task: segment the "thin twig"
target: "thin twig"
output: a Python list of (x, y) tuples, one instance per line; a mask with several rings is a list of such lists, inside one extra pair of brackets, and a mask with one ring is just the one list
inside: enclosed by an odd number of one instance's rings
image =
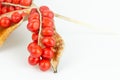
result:
[(106, 34), (114, 35), (118, 35), (119, 34), (112, 31), (113, 30), (103, 28), (99, 28), (90, 24), (89, 24), (85, 22), (79, 21), (68, 17), (61, 15), (57, 13), (53, 13), (55, 14), (55, 17), (62, 19), (66, 21), (74, 23), (79, 25), (82, 26), (86, 27), (90, 29), (94, 30), (103, 34), (103, 33)]
[(80, 25), (86, 25), (84, 26), (90, 25), (84, 22), (73, 19), (59, 14), (58, 13), (54, 13), (55, 15), (55, 17), (57, 17), (66, 21), (67, 21)]
[(37, 10), (40, 16), (40, 26), (38, 36), (38, 45), (42, 46), (41, 42), (40, 39), (41, 41), (41, 36), (42, 24), (42, 15), (40, 11), (39, 10), (38, 8)]

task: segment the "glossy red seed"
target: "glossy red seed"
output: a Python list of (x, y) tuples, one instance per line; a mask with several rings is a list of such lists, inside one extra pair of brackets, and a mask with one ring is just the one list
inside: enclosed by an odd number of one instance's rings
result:
[(36, 12), (33, 13), (29, 15), (31, 16), (28, 17), (28, 21), (30, 21), (34, 19), (38, 19), (39, 20), (40, 19), (40, 15)]
[(5, 2), (11, 3), (13, 1), (11, 0), (5, 0)]
[(43, 37), (42, 42), (46, 47), (51, 47), (55, 46), (55, 39), (51, 37)]
[(2, 3), (0, 1), (0, 8), (2, 8)]
[(0, 0), (0, 2), (4, 2), (6, 0)]
[(48, 10), (44, 10), (42, 13), (43, 18), (44, 17), (47, 17), (53, 19), (54, 17), (54, 13), (52, 11)]
[(29, 56), (28, 59), (28, 63), (33, 66), (38, 64), (40, 59), (41, 58), (35, 58), (31, 56)]
[(32, 2), (32, 0), (20, 0), (20, 4), (24, 6), (30, 6)]
[(2, 9), (0, 7), (0, 16), (2, 13)]
[(36, 8), (32, 8), (30, 14), (36, 13), (37, 11), (37, 9)]
[(42, 59), (41, 61), (40, 59), (39, 66), (40, 70), (45, 71), (49, 70), (51, 65), (50, 62), (50, 60), (46, 59)]
[(22, 17), (22, 15), (18, 12), (14, 12), (11, 17), (12, 22), (17, 23), (21, 21)]
[(11, 25), (11, 21), (10, 18), (6, 17), (2, 17), (0, 20), (0, 26), (4, 28), (6, 28), (10, 26)]
[(54, 29), (52, 28), (43, 28), (42, 31), (42, 35), (45, 36), (53, 36), (54, 34)]
[(2, 13), (2, 5), (0, 1), (0, 16)]
[(52, 19), (45, 17), (43, 17), (42, 23), (42, 27), (45, 28), (45, 27), (52, 28), (54, 27), (54, 24)]
[(20, 0), (13, 0), (12, 3), (17, 4), (21, 3), (20, 2)]
[(39, 20), (34, 20), (33, 22), (33, 20), (27, 24), (27, 29), (32, 32), (36, 32), (35, 33), (39, 31), (40, 24)]
[(15, 7), (11, 6), (8, 7), (8, 12), (14, 11), (15, 9)]
[(2, 13), (3, 14), (8, 12), (8, 7), (7, 6), (3, 6), (1, 11)]
[(21, 14), (23, 18), (24, 17), (28, 15), (26, 12), (22, 12)]
[(32, 36), (32, 40), (34, 41), (38, 41), (38, 33), (33, 33)]
[(37, 46), (32, 47), (30, 51), (31, 56), (37, 58), (35, 57), (40, 57), (42, 54), (42, 49), (39, 45), (35, 45)]
[(28, 46), (27, 48), (30, 53), (31, 51), (31, 49), (38, 44), (35, 42), (31, 42)]
[(48, 10), (50, 9), (46, 6), (42, 6), (39, 8), (40, 12), (43, 12), (44, 10)]
[(42, 57), (49, 59), (53, 58), (54, 54), (54, 53), (50, 48), (46, 48), (42, 50), (44, 51), (43, 52)]

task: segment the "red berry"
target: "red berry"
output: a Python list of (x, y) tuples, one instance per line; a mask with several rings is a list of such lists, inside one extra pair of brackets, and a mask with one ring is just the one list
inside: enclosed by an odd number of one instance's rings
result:
[(0, 16), (2, 13), (2, 9), (0, 7)]
[(39, 21), (40, 17), (39, 14), (36, 12), (33, 13), (29, 15), (31, 16), (29, 16), (28, 21), (30, 21), (34, 19), (38, 19)]
[(13, 0), (12, 3), (17, 4), (21, 3), (20, 2), (20, 0)]
[(53, 20), (49, 18), (45, 17), (43, 17), (42, 24), (43, 29), (44, 28), (47, 27), (51, 28), (49, 27), (53, 28), (54, 26)]
[(10, 26), (11, 25), (11, 21), (10, 18), (6, 17), (2, 17), (0, 20), (0, 26), (4, 28), (6, 28)]
[(2, 15), (3, 14), (8, 12), (8, 7), (7, 6), (3, 6), (2, 9), (1, 13), (2, 11)]
[(13, 1), (11, 0), (5, 0), (5, 2), (11, 3)]
[(8, 8), (8, 12), (14, 11), (16, 9), (12, 6), (9, 6)]
[(0, 0), (0, 2), (4, 2), (6, 0)]
[(48, 10), (44, 10), (42, 13), (43, 18), (44, 17), (47, 17), (53, 19), (54, 17), (54, 13), (52, 11)]
[(27, 48), (30, 53), (31, 51), (31, 49), (38, 44), (35, 42), (31, 42), (28, 46)]
[(49, 59), (53, 58), (54, 54), (53, 50), (50, 49), (50, 48), (47, 48), (43, 49), (43, 52), (42, 57)]
[(47, 59), (42, 59), (44, 60), (40, 60), (39, 65), (40, 70), (45, 71), (49, 70), (51, 65), (49, 60)]
[(22, 12), (21, 14), (23, 18), (24, 17), (28, 15), (26, 12)]
[(35, 57), (40, 57), (42, 54), (42, 49), (39, 45), (35, 45), (37, 46), (32, 47), (30, 51), (31, 56), (37, 58)]
[(43, 37), (42, 42), (46, 47), (51, 47), (55, 46), (55, 39), (51, 37)]
[(2, 3), (0, 1), (0, 8), (2, 8)]
[(32, 40), (34, 41), (38, 41), (38, 33), (33, 33), (32, 36)]
[(41, 58), (35, 58), (31, 56), (28, 57), (28, 62), (30, 65), (34, 65), (33, 66), (38, 64), (40, 59)]
[(15, 12), (13, 13), (11, 18), (12, 22), (17, 23), (21, 21), (22, 17), (22, 16), (19, 12)]
[(37, 11), (37, 9), (36, 8), (32, 8), (30, 14), (38, 12)]
[(32, 2), (32, 0), (20, 0), (20, 4), (24, 6), (30, 6)]
[(42, 35), (45, 36), (53, 36), (54, 32), (54, 29), (52, 28), (43, 28), (42, 31)]
[(18, 6), (15, 6), (15, 10), (21, 10), (22, 8)]
[(44, 10), (48, 10), (50, 9), (46, 6), (42, 6), (39, 8), (40, 12), (43, 12)]
[(27, 29), (32, 32), (36, 32), (35, 33), (39, 31), (40, 24), (39, 20), (33, 20), (33, 21), (28, 23), (27, 25)]

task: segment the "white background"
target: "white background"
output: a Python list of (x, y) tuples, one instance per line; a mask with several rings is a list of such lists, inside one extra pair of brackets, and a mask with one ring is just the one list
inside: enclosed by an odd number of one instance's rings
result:
[(49, 6), (54, 12), (85, 22), (95, 27), (96, 28), (91, 28), (89, 25), (85, 26), (81, 25), (81, 26), (56, 18), (55, 17), (55, 22), (57, 30), (61, 35), (63, 38), (65, 42), (65, 48), (60, 64), (58, 68), (58, 73), (56, 74), (52, 73), (52, 70), (45, 72), (40, 71), (37, 67), (31, 67), (27, 62), (27, 58), (29, 54), (26, 48), (27, 44), (32, 41), (31, 40), (31, 34), (26, 28), (26, 26), (27, 22), (25, 22), (17, 29), (13, 32), (6, 42), (2, 48), (0, 48), (0, 80), (77, 80), (120, 80), (120, 4), (119, 0), (36, 0), (33, 2), (39, 6), (44, 5), (45, 5)]

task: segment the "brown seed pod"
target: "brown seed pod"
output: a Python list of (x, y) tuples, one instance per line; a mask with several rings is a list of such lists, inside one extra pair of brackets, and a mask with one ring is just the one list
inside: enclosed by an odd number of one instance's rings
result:
[[(24, 16), (21, 21), (16, 24), (12, 24), (10, 27), (6, 28), (0, 28), (0, 46), (2, 46), (5, 41), (12, 32), (22, 23), (25, 18)], [(25, 9), (23, 10), (19, 10), (7, 13), (0, 16), (0, 18), (5, 17), (3, 16), (11, 17), (11, 15), (15, 12), (23, 13), (23, 12), (27, 14), (29, 14), (30, 10), (29, 9)]]
[[(57, 69), (59, 64), (60, 58), (62, 55), (62, 54), (64, 47), (64, 42), (61, 36), (59, 35), (61, 34), (58, 34), (54, 26), (54, 33), (53, 38), (54, 38), (56, 43), (54, 47), (52, 48), (54, 52), (54, 56), (51, 60), (51, 65), (54, 73), (57, 73)], [(42, 25), (43, 24), (41, 24), (38, 37), (38, 43), (39, 45), (44, 47), (42, 43), (41, 44), (41, 39), (43, 36), (42, 37), (41, 32), (42, 28), (41, 30)], [(39, 11), (40, 17), (42, 17), (42, 16), (41, 12), (37, 9), (38, 13)], [(40, 21), (42, 21), (42, 18), (40, 18)]]
[(54, 49), (55, 54), (53, 58), (51, 59), (51, 63), (54, 73), (57, 73), (57, 68), (59, 64), (60, 58), (62, 55), (62, 54), (64, 47), (64, 42), (61, 36), (56, 32), (55, 31), (54, 37), (56, 41), (56, 44), (53, 49)]
[[(10, 12), (17, 10), (28, 9), (29, 9), (34, 6), (35, 8), (35, 6), (32, 2), (32, 0), (26, 0), (28, 1), (24, 0), (19, 0), (21, 1), (18, 0), (20, 2), (16, 2), (18, 1), (16, 0), (16, 1), (13, 0), (13, 2), (9, 2), (3, 1), (5, 2), (0, 2), (0, 15)], [(28, 4), (29, 4), (29, 5), (28, 6)]]

